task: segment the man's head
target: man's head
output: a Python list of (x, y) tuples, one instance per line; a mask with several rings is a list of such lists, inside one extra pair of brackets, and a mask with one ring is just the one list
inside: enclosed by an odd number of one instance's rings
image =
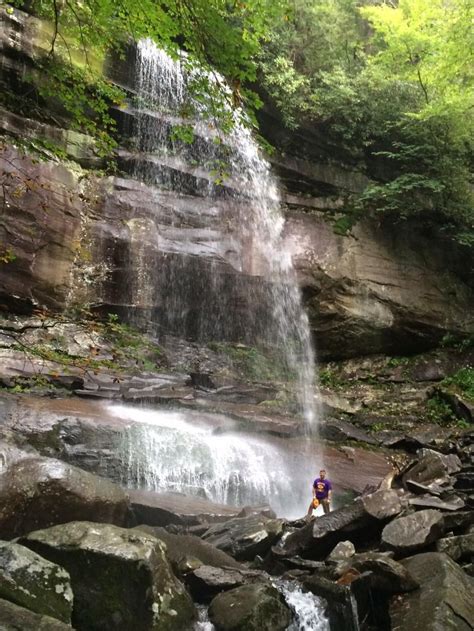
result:
[(322, 469), (321, 468), (319, 475), (320, 475), (320, 479), (323, 479), (324, 481), (326, 474), (326, 470)]

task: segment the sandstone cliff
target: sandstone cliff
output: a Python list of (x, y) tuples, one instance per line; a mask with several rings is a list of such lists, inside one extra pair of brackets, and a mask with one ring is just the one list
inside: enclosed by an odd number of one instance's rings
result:
[[(41, 121), (8, 107), (0, 111), (3, 200), (0, 236), (3, 249), (10, 249), (15, 258), (0, 265), (0, 297), (5, 310), (27, 312), (38, 306), (58, 310), (85, 304), (104, 311), (117, 310), (131, 318), (143, 312), (166, 318), (166, 297), (163, 292), (170, 260), (178, 260), (183, 272), (184, 290), (192, 293), (197, 309), (206, 303), (210, 276), (218, 276), (223, 295), (231, 287), (230, 297), (218, 309), (232, 309), (242, 304), (243, 287), (256, 287), (265, 280), (236, 268), (229, 207), (225, 195), (210, 207), (202, 193), (211, 175), (190, 165), (172, 165), (169, 172), (180, 181), (179, 191), (164, 191), (136, 180), (134, 165), (139, 158), (125, 146), (118, 151), (121, 176), (105, 176), (90, 170), (100, 164), (92, 138), (67, 129), (67, 121)], [(473, 331), (472, 257), (435, 237), (415, 231), (411, 225), (392, 227), (362, 221), (348, 236), (336, 235), (333, 229), (334, 212), (343, 206), (346, 193), (362, 190), (368, 180), (365, 174), (317, 152), (295, 155), (294, 142), (288, 153), (273, 156), (274, 167), (281, 178), (283, 200), (287, 207), (286, 239), (295, 259), (319, 354), (330, 359), (383, 352), (401, 354), (434, 347), (447, 333), (463, 337)], [(44, 49), (42, 24), (17, 10), (12, 14), (3, 13), (2, 50), (3, 89), (12, 91)], [(40, 140), (52, 141), (64, 151), (62, 161), (45, 149), (41, 162), (31, 150)], [(134, 123), (134, 109), (115, 112), (124, 138)], [(121, 64), (109, 64), (108, 73), (123, 84), (128, 70)], [(223, 338), (237, 339), (242, 331), (229, 329), (220, 333)], [(194, 336), (192, 308), (185, 334)]]

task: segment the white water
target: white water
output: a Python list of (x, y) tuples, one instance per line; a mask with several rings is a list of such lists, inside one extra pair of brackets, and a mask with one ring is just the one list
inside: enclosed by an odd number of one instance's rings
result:
[[(324, 612), (325, 608), (322, 600), (316, 596), (309, 592), (304, 592), (297, 584), (286, 581), (277, 581), (274, 585), (280, 591), (293, 614), (293, 622), (288, 626), (287, 631), (330, 631), (329, 622)], [(198, 606), (198, 620), (194, 626), (194, 631), (214, 631), (216, 627), (210, 622), (206, 607)]]
[(310, 592), (303, 592), (299, 585), (288, 581), (279, 581), (274, 584), (279, 590), (292, 610), (295, 618), (288, 628), (288, 631), (330, 631), (329, 622), (324, 612), (325, 608), (322, 600)]
[[(114, 405), (111, 410), (115, 416), (130, 422), (123, 434), (121, 449), (125, 484), (134, 488), (144, 488), (158, 492), (172, 491), (202, 496), (215, 502), (236, 506), (254, 505), (268, 503), (278, 515), (290, 518), (301, 518), (306, 512), (310, 495), (311, 473), (314, 466), (308, 453), (301, 453), (299, 448), (292, 450), (288, 440), (265, 439), (254, 434), (232, 431), (232, 420), (221, 417), (183, 410), (149, 410), (123, 405)], [(216, 433), (216, 425), (220, 426), (224, 423), (227, 430)]]
[[(278, 187), (249, 130), (237, 122), (232, 132), (226, 134), (224, 142), (219, 142), (219, 133), (203, 115), (203, 107), (194, 101), (188, 90), (190, 75), (181, 61), (172, 59), (148, 39), (138, 45), (137, 62), (137, 125), (135, 141), (138, 158), (135, 169), (135, 176), (162, 190), (172, 191), (183, 198), (193, 189), (193, 195), (205, 198), (216, 215), (211, 224), (204, 222), (199, 225), (199, 242), (212, 256), (207, 258), (206, 269), (197, 266), (202, 263), (191, 256), (171, 258), (154, 279), (150, 279), (150, 266), (143, 254), (143, 236), (133, 225), (137, 274), (132, 283), (134, 303), (138, 306), (160, 305), (163, 330), (171, 329), (183, 337), (194, 337), (201, 341), (238, 341), (273, 352), (294, 382), (301, 413), (312, 428), (317, 418), (314, 396), (314, 358), (307, 317), (302, 307), (301, 298), (290, 255), (283, 245), (282, 230), (284, 225)], [(178, 120), (191, 126), (195, 133), (194, 142), (186, 143), (176, 139), (172, 124)], [(213, 170), (225, 170), (225, 177), (220, 185), (213, 180)], [(231, 276), (221, 271), (230, 265), (238, 273)], [(182, 118), (191, 105), (192, 115)], [(226, 246), (219, 248), (217, 234)], [(249, 277), (263, 280), (249, 283)], [(157, 206), (157, 221), (161, 211)]]

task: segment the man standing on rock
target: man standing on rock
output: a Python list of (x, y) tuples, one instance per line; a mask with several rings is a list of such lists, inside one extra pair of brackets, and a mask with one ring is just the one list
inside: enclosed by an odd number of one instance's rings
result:
[(313, 492), (313, 499), (309, 507), (307, 515), (308, 519), (312, 514), (313, 509), (316, 507), (314, 500), (316, 499), (318, 503), (322, 505), (324, 513), (327, 514), (330, 512), (330, 504), (332, 493), (332, 486), (330, 481), (326, 477), (326, 472), (323, 468), (320, 472), (319, 478), (316, 478), (313, 483), (312, 494)]

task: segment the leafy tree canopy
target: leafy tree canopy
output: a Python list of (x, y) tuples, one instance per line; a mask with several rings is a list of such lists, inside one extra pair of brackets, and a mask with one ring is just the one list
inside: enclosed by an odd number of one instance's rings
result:
[(347, 158), (365, 168), (374, 181), (362, 194), (348, 201), (345, 226), (366, 213), (388, 216), (396, 220), (416, 217), (425, 224), (441, 229), (465, 244), (474, 244), (474, 215), (471, 177), (474, 100), (474, 65), (473, 6), (471, 0), (402, 0), (396, 2), (381, 2), (366, 0), (295, 0), (287, 22), (275, 26), (260, 58), (263, 84), (279, 109), (288, 127), (317, 125), (323, 130), (334, 147), (345, 149)]
[[(108, 154), (113, 147), (113, 140), (110, 134), (113, 129), (113, 120), (107, 115), (108, 103), (121, 99), (121, 92), (105, 79), (100, 71), (104, 56), (112, 51), (122, 55), (129, 41), (149, 37), (173, 57), (183, 48), (189, 53), (187, 62), (221, 74), (233, 90), (214, 90), (212, 97), (224, 113), (224, 99), (239, 103), (247, 102), (250, 110), (259, 102), (254, 93), (245, 89), (245, 84), (256, 79), (257, 53), (270, 24), (275, 24), (283, 18), (284, 0), (130, 0), (12, 0), (11, 5), (46, 19), (51, 25), (49, 54), (40, 65), (45, 72), (36, 81), (40, 94), (48, 98), (57, 97), (72, 117), (73, 123), (98, 137), (102, 154)], [(206, 90), (213, 91), (213, 86), (209, 83)], [(206, 86), (200, 85), (195, 88), (205, 90)]]

